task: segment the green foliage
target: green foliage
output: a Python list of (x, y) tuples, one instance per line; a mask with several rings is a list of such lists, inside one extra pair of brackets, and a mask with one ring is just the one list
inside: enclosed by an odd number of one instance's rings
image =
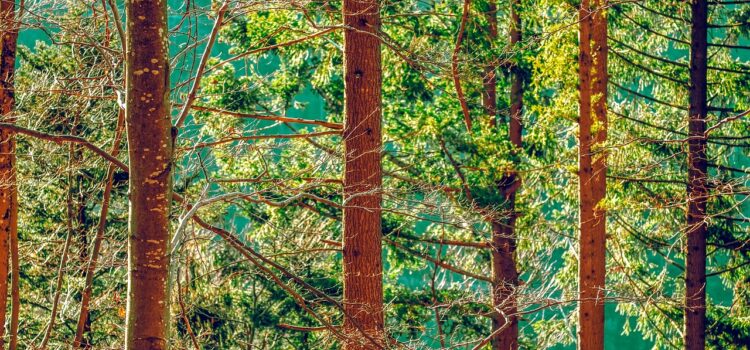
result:
[[(492, 311), (489, 283), (464, 275), (492, 276), (489, 249), (450, 243), (487, 243), (493, 220), (508, 223), (509, 205), (503, 184), (516, 176), (522, 183), (515, 195), (517, 260), (521, 283), (516, 291), (521, 317), (521, 346), (536, 349), (571, 347), (575, 340), (578, 260), (578, 1), (522, 1), (518, 9), (523, 21), (523, 42), (513, 48), (508, 42), (510, 2), (498, 1), (498, 40), (488, 38), (487, 0), (472, 2), (463, 43), (457, 52), (458, 74), (474, 124), (467, 130), (456, 93), (451, 66), (463, 1), (395, 1), (382, 4), (382, 53), (384, 294), (387, 329), (393, 338), (414, 349), (470, 346), (488, 335)], [(340, 341), (322, 323), (343, 324), (341, 267), (343, 145), (340, 134), (311, 134), (331, 130), (322, 126), (261, 120), (250, 115), (283, 116), (342, 123), (345, 103), (340, 2), (316, 1), (232, 3), (229, 20), (223, 27), (194, 104), (247, 115), (242, 117), (207, 111), (193, 112), (176, 140), (176, 191), (190, 204), (226, 195), (228, 199), (209, 203), (196, 212), (203, 220), (223, 229), (245, 246), (244, 254), (211, 231), (186, 223), (182, 243), (172, 256), (176, 274), (172, 300), (174, 348), (192, 348), (193, 337), (204, 349), (335, 349)], [(600, 206), (608, 210), (607, 295), (615, 311), (606, 320), (656, 349), (682, 347), (686, 181), (686, 136), (689, 68), (688, 4), (681, 1), (612, 2), (609, 8), (609, 61), (608, 194)], [(72, 193), (74, 245), (63, 283), (64, 301), (50, 348), (67, 344), (74, 333), (85, 267), (99, 214), (106, 163), (80, 146), (69, 147), (22, 136), (17, 144), (22, 252), (22, 343), (31, 345), (46, 326), (63, 241), (68, 233), (67, 193)], [(119, 43), (113, 21), (103, 30), (104, 17), (89, 18), (100, 8), (71, 4), (55, 16), (54, 42), (19, 48), (18, 125), (50, 134), (73, 134), (109, 151), (115, 133), (122, 72)], [(709, 135), (710, 186), (708, 346), (717, 349), (747, 349), (750, 335), (750, 259), (747, 193), (749, 124), (746, 117), (722, 124)], [(118, 172), (96, 279), (88, 340), (96, 349), (122, 345), (126, 291), (127, 173)], [(747, 41), (750, 6), (713, 6), (709, 72), (710, 126), (749, 108), (750, 81), (746, 50)], [(174, 42), (186, 41), (175, 60), (173, 97), (178, 111), (193, 72), (211, 12), (208, 2), (173, 8), (182, 16), (173, 33)], [(524, 86), (523, 145), (516, 148), (508, 139), (511, 65), (522, 73)], [(498, 114), (489, 116), (482, 105), (483, 81), (489, 61), (497, 63)], [(189, 209), (175, 206), (175, 227), (180, 227)], [(608, 347), (618, 341), (618, 334), (607, 334)]]

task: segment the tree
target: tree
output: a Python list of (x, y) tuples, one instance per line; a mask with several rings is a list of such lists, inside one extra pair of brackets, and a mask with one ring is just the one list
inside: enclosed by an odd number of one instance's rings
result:
[(604, 294), (606, 263), (605, 257), (606, 215), (604, 200), (606, 193), (606, 152), (604, 146), (607, 135), (607, 36), (606, 1), (596, 0), (592, 1), (584, 0), (580, 4), (579, 18), (579, 165), (580, 227), (579, 250), (579, 321), (578, 340), (580, 349), (604, 349)]
[(688, 143), (688, 175), (687, 220), (686, 233), (687, 239), (685, 265), (685, 349), (696, 350), (705, 348), (706, 306), (706, 241), (707, 229), (708, 171), (706, 149), (706, 121), (708, 116), (707, 101), (707, 58), (708, 6), (706, 0), (691, 0), (690, 65)]
[(170, 203), (172, 199), (172, 157), (174, 137), (171, 126), (169, 96), (170, 89), (169, 78), (170, 71), (166, 0), (128, 1), (126, 8), (127, 25), (126, 68), (126, 116), (128, 143), (130, 203), (129, 217), (128, 266), (129, 271), (126, 343), (128, 349), (166, 349), (168, 344), (169, 310), (168, 278), (170, 230)]
[[(0, 349), (4, 349), (4, 330), (8, 290), (7, 278), (9, 267), (9, 253), (12, 267), (12, 310), (10, 324), (10, 348), (15, 349), (17, 345), (17, 336), (19, 307), (18, 238), (18, 200), (15, 165), (16, 161), (16, 142), (14, 132), (3, 129), (0, 133)], [(16, 53), (18, 33), (18, 26), (14, 0), (0, 0), (0, 116), (3, 123), (15, 123), (14, 109), (15, 101), (14, 75), (16, 60)]]
[[(385, 339), (384, 331), (381, 241), (382, 237), (381, 219), (382, 183), (381, 150), (381, 132), (382, 126), (381, 93), (382, 74), (379, 32), (380, 28), (379, 0), (345, 0), (343, 4), (344, 23), (347, 27), (344, 32), (344, 109), (345, 117), (343, 137), (344, 143), (343, 251), (344, 294), (343, 299), (345, 316), (344, 325), (345, 333), (353, 338), (344, 344), (345, 349), (372, 349), (372, 341), (380, 343)], [(365, 337), (358, 336), (360, 331), (364, 333)]]
[[(152, 13), (132, 13), (122, 22), (116, 0), (96, 2), (26, 2), (16, 64), (13, 123), (0, 123), (0, 129), (16, 138), (18, 200), (20, 302), (18, 348), (123, 347), (132, 333), (123, 323), (148, 319), (154, 329), (170, 329), (145, 339), (179, 348), (337, 349), (342, 348), (478, 349), (551, 348), (573, 345), (579, 327), (582, 348), (608, 347), (627, 341), (663, 348), (685, 347), (686, 310), (686, 238), (692, 234), (685, 208), (701, 199), (687, 191), (693, 158), (689, 144), (705, 138), (705, 308), (705, 347), (742, 350), (750, 337), (748, 177), (750, 67), (746, 61), (749, 8), (743, 1), (708, 1), (705, 126), (703, 134), (690, 131), (690, 3), (676, 1), (586, 2), (563, 0), (384, 1), (350, 2), (368, 8), (343, 13), (344, 1), (168, 1), (170, 65), (154, 74), (152, 64), (167, 64), (147, 54), (125, 73), (126, 57), (140, 56), (123, 45), (126, 31), (142, 43), (166, 28), (145, 23)], [(595, 286), (593, 298), (587, 298), (578, 277), (592, 257), (580, 253), (576, 232), (590, 235), (593, 225), (580, 218), (582, 189), (590, 189), (606, 172), (606, 196), (585, 202), (606, 226), (606, 246), (595, 251), (606, 265), (607, 329), (622, 329), (624, 333), (587, 336), (603, 319), (579, 317), (579, 301), (601, 309), (605, 284)], [(155, 264), (129, 270), (127, 244), (176, 222), (170, 244), (152, 238), (131, 251), (133, 260), (169, 256), (169, 282), (140, 293), (141, 306), (158, 299), (171, 306), (172, 316), (126, 310), (127, 277), (132, 271), (130, 303), (135, 303), (136, 281), (156, 281)], [(131, 85), (169, 72), (174, 131), (170, 130), (164, 94), (134, 92)], [(160, 199), (171, 196), (153, 182), (170, 182), (175, 207), (135, 211), (128, 219), (128, 193), (135, 209), (154, 204), (137, 195)], [(126, 131), (126, 104), (132, 164), (119, 159), (120, 138)], [(367, 243), (368, 262), (352, 253), (352, 240)], [(372, 287), (362, 302), (350, 303), (353, 288)], [(374, 65), (360, 64), (379, 52), (380, 80), (373, 79)], [(154, 152), (141, 141), (173, 147), (172, 154)], [(378, 135), (359, 132), (376, 122), (382, 126)], [(588, 110), (588, 136), (577, 133)], [(143, 178), (162, 169), (170, 172), (161, 179)], [(135, 0), (127, 6), (154, 6), (155, 1)], [(577, 41), (580, 20), (589, 33)], [(605, 40), (594, 23), (606, 21)], [(128, 237), (127, 220), (139, 231)], [(580, 156), (589, 160), (590, 167), (578, 166)], [(586, 109), (579, 102), (579, 94), (589, 99)], [(467, 133), (466, 116), (476, 119)]]
[[(705, 347), (741, 348), (748, 323), (743, 321), (746, 300), (741, 276), (746, 275), (747, 253), (731, 247), (747, 240), (747, 232), (738, 216), (746, 197), (741, 193), (747, 174), (734, 165), (745, 163), (732, 155), (742, 153), (747, 144), (734, 136), (746, 133), (748, 124), (740, 120), (748, 104), (734, 92), (747, 90), (748, 65), (741, 58), (748, 48), (743, 42), (747, 34), (746, 4), (731, 2), (709, 2), (711, 17), (716, 21), (705, 25), (713, 40), (706, 43), (706, 93), (711, 104), (706, 105), (706, 118), (695, 117), (691, 111), (693, 90), (691, 61), (694, 54), (691, 31), (694, 2), (674, 3), (655, 1), (613, 5), (614, 32), (610, 39), (615, 59), (609, 70), (614, 77), (611, 84), (618, 93), (613, 101), (626, 99), (628, 103), (615, 103), (616, 124), (611, 129), (640, 141), (632, 147), (623, 148), (617, 163), (609, 173), (616, 185), (626, 190), (618, 198), (630, 198), (615, 204), (617, 226), (626, 234), (613, 236), (620, 241), (612, 244), (630, 246), (617, 254), (619, 260), (610, 270), (626, 267), (629, 275), (623, 274), (607, 288), (615, 295), (640, 295), (631, 302), (618, 304), (619, 311), (638, 317), (638, 326), (657, 347), (687, 347), (688, 312), (700, 312), (701, 307), (689, 307), (687, 302), (698, 303), (703, 294)], [(694, 256), (695, 230), (699, 230), (705, 224), (704, 243), (710, 253), (705, 255), (703, 263), (688, 263)], [(687, 288), (687, 275), (705, 275), (699, 287)], [(706, 172), (692, 181), (692, 176), (698, 174), (693, 162), (705, 161)], [(694, 132), (689, 129), (703, 120), (705, 132)], [(702, 156), (693, 152), (703, 139), (704, 143)], [(649, 174), (650, 164), (659, 164), (659, 172)], [(706, 211), (695, 212), (701, 201)]]
[[(504, 202), (499, 204), (503, 206), (502, 218), (492, 219), (492, 250), (493, 306), (496, 310), (492, 321), (493, 331), (492, 348), (498, 350), (517, 349), (519, 344), (518, 311), (516, 296), (519, 279), (516, 264), (517, 235), (515, 231), (517, 213), (515, 209), (516, 201), (516, 194), (521, 182), (520, 175), (514, 169), (507, 174), (503, 174), (497, 181), (499, 196)], [(522, 148), (522, 134), (523, 78), (519, 60), (509, 63), (510, 77), (510, 107), (508, 117), (508, 137), (514, 148), (512, 152), (520, 152)], [(496, 65), (492, 62), (485, 72), (484, 91), (484, 104), (486, 112), (490, 117), (490, 126), (496, 129), (497, 108), (496, 91)], [(513, 0), (509, 2), (510, 12), (510, 23), (509, 34), (511, 55), (522, 56), (514, 52), (519, 49), (521, 41), (521, 19), (519, 14), (520, 0)], [(497, 40), (497, 4), (491, 0), (488, 5), (487, 17), (490, 46)], [(493, 55), (489, 61), (494, 62), (499, 59)]]

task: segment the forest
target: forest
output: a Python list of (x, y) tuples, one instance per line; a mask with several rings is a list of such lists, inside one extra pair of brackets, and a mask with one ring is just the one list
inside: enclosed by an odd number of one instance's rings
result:
[(515, 350), (750, 349), (750, 0), (0, 0), (0, 350), (33, 349), (341, 349), (345, 350), (426, 349)]

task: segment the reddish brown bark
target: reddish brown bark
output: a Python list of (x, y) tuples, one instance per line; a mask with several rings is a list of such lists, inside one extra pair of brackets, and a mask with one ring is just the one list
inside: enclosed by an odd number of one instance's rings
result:
[[(514, 227), (515, 218), (511, 217), (504, 220), (495, 220), (492, 224), (493, 233), (492, 240), (492, 251), (493, 299), (494, 315), (492, 319), (492, 331), (496, 333), (491, 340), (492, 350), (499, 350), (518, 349), (518, 326), (517, 305), (515, 291), (518, 284), (518, 274), (515, 261), (515, 253), (516, 247)], [(514, 194), (510, 194), (509, 199), (516, 196)], [(509, 200), (507, 208), (512, 207)]]
[(579, 186), (580, 208), (579, 277), (579, 320), (578, 341), (579, 350), (603, 349), (604, 329), (604, 297), (606, 258), (605, 250), (606, 220), (606, 211), (602, 205), (606, 192), (606, 153), (604, 147), (607, 135), (607, 22), (605, 14), (606, 0), (583, 0), (579, 12), (580, 29), (579, 44), (580, 116), (579, 123)]
[[(492, 226), (492, 256), (493, 299), (494, 315), (492, 319), (492, 330), (494, 335), (491, 340), (492, 350), (518, 350), (518, 339), (519, 335), (516, 294), (518, 283), (518, 273), (516, 263), (516, 239), (515, 224), (516, 220), (515, 203), (516, 193), (521, 181), (516, 172), (504, 175), (498, 182), (498, 188), (504, 199), (505, 217), (493, 219)], [(518, 148), (522, 147), (521, 119), (523, 93), (522, 86), (522, 77), (518, 62), (511, 64), (511, 80), (509, 124), (509, 137), (514, 146)], [(483, 103), (487, 114), (491, 116), (490, 125), (495, 127), (497, 110), (496, 102), (496, 66), (492, 64), (487, 69), (485, 74)], [(511, 12), (510, 43), (515, 51), (521, 39), (521, 20), (518, 14), (519, 0), (514, 0), (510, 2)], [(488, 29), (490, 40), (494, 42), (497, 38), (496, 4), (493, 0), (489, 5), (488, 14)]]
[(706, 237), (707, 229), (706, 216), (708, 189), (707, 182), (706, 138), (707, 92), (707, 0), (691, 0), (692, 13), (690, 70), (688, 165), (687, 241), (686, 254), (685, 337), (685, 348), (689, 350), (705, 349), (706, 278)]
[(126, 7), (127, 21), (126, 85), (127, 89), (126, 116), (130, 170), (129, 175), (130, 200), (129, 223), (129, 269), (126, 340), (128, 349), (166, 349), (168, 341), (169, 305), (168, 285), (169, 245), (170, 240), (169, 219), (171, 192), (173, 137), (170, 118), (167, 10), (167, 0), (127, 1)]
[(378, 0), (345, 0), (343, 4), (344, 22), (347, 28), (344, 33), (345, 97), (345, 123), (343, 135), (345, 152), (343, 238), (344, 309), (347, 316), (344, 322), (344, 331), (351, 338), (343, 344), (345, 349), (371, 349), (376, 346), (360, 334), (360, 330), (377, 342), (383, 342), (384, 337), (383, 297), (382, 293), (381, 200), (382, 169), (381, 164), (381, 84), (382, 76), (380, 42), (377, 36), (380, 26), (379, 4)]
[[(0, 130), (0, 350), (5, 348), (4, 326), (6, 321), (6, 314), (8, 290), (9, 253), (13, 247), (14, 237), (17, 237), (17, 210), (18, 205), (15, 167), (16, 157), (15, 153), (16, 145), (14, 132), (7, 130)], [(13, 114), (15, 102), (15, 96), (13, 83), (16, 58), (16, 50), (18, 33), (15, 21), (15, 2), (11, 0), (0, 0), (0, 121), (4, 123), (16, 123)], [(18, 308), (17, 298), (14, 298), (11, 320), (11, 346), (14, 347), (16, 337)], [(17, 268), (13, 267), (13, 289), (17, 291), (18, 279)], [(13, 294), (17, 296), (17, 292)]]

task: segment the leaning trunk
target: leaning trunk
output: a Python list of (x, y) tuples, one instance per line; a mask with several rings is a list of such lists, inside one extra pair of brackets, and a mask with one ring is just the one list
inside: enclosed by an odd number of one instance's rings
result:
[(173, 138), (170, 119), (167, 8), (167, 0), (131, 0), (126, 3), (127, 22), (126, 83), (127, 92), (126, 115), (130, 170), (129, 175), (130, 200), (128, 253), (129, 257), (129, 269), (126, 340), (128, 349), (166, 349), (169, 317), (168, 274), (169, 219), (171, 191)]
[[(99, 213), (99, 219), (94, 240), (91, 255), (85, 273), (85, 277), (84, 288), (81, 295), (81, 303), (77, 325), (73, 343), (73, 348), (90, 348), (90, 344), (84, 339), (85, 334), (90, 331), (91, 321), (89, 317), (90, 311), (90, 303), (93, 291), (93, 282), (98, 262), (98, 259), (105, 233), (108, 213), (113, 186), (113, 179), (116, 166), (113, 164), (109, 164), (106, 177), (104, 191), (102, 197), (102, 204)], [(124, 112), (121, 108), (118, 112), (118, 120), (115, 132), (114, 140), (110, 154), (115, 157), (119, 154), (122, 137), (122, 132), (124, 125)]]
[(382, 293), (381, 220), (381, 188), (382, 180), (381, 157), (381, 58), (379, 34), (380, 21), (378, 0), (345, 0), (343, 4), (344, 21), (346, 28), (344, 32), (345, 90), (345, 127), (343, 135), (345, 152), (343, 238), (344, 308), (345, 312), (344, 329), (348, 338), (344, 343), (344, 349), (376, 349), (375, 343), (382, 344), (384, 337), (383, 297)]
[(685, 346), (687, 350), (705, 349), (706, 273), (706, 235), (707, 231), (706, 212), (708, 191), (707, 180), (706, 138), (704, 134), (706, 129), (707, 105), (707, 0), (692, 0), (692, 9), (690, 72), (688, 164), (688, 185), (687, 222), (686, 233), (687, 237), (686, 258), (685, 333)]
[[(5, 349), (5, 330), (8, 288), (9, 254), (12, 244), (17, 236), (17, 215), (18, 205), (15, 166), (16, 159), (15, 152), (15, 137), (13, 132), (6, 130), (0, 130), (0, 349)], [(0, 0), (0, 116), (2, 123), (15, 123), (13, 112), (15, 103), (13, 82), (14, 78), (14, 69), (16, 60), (17, 28), (15, 21), (15, 2), (11, 0)], [(11, 344), (15, 343), (14, 329), (17, 329), (17, 317), (12, 317), (11, 326)], [(13, 273), (14, 290), (18, 288), (18, 273)], [(13, 302), (13, 314), (18, 315), (18, 304)]]
[(580, 110), (579, 129), (579, 185), (580, 207), (579, 280), (579, 327), (578, 334), (579, 348), (584, 350), (595, 349), (603, 349), (604, 331), (605, 245), (606, 223), (606, 213), (603, 202), (606, 192), (606, 152), (604, 146), (607, 134), (607, 39), (606, 0), (583, 0), (579, 13), (580, 28), (579, 47)]

